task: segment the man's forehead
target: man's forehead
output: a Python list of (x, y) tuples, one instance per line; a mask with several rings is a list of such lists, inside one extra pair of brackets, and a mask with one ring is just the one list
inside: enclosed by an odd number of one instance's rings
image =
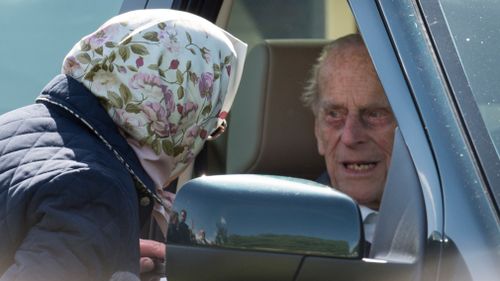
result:
[(371, 59), (368, 52), (364, 46), (365, 45), (347, 45), (349, 46), (344, 46), (331, 49), (326, 59), (327, 63), (336, 67), (342, 67), (348, 65), (372, 65)]
[(323, 63), (319, 71), (318, 82), (321, 85), (325, 87), (340, 87), (347, 85), (350, 87), (380, 87), (378, 76), (368, 55), (368, 54), (358, 54), (350, 56), (345, 53), (339, 54), (331, 54)]
[(319, 93), (319, 100), (329, 104), (345, 104), (349, 103), (360, 104), (388, 104), (387, 98), (384, 89), (381, 84), (376, 73), (371, 73), (365, 69), (366, 70), (359, 69), (348, 69), (327, 73), (319, 81), (318, 89)]

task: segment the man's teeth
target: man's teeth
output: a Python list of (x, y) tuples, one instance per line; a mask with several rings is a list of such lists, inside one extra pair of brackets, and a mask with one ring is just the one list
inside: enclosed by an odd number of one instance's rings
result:
[(348, 164), (345, 166), (349, 169), (357, 171), (361, 171), (370, 169), (374, 167), (375, 165), (374, 163), (371, 163), (367, 164)]

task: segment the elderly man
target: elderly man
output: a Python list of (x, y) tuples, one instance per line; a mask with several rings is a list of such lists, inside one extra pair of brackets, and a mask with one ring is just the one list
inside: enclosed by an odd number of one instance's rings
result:
[(327, 173), (318, 180), (333, 187), (350, 196), (359, 203), (364, 221), (366, 238), (370, 242), (374, 229), (374, 222), (367, 222), (369, 216), (378, 210), (382, 196), (391, 156), (396, 122), (389, 104), (363, 41), (357, 33), (337, 39), (331, 44), (325, 47), (313, 69), (313, 74), (303, 96), (304, 101), (312, 110), (315, 116), (315, 133), (319, 153), (325, 158)]

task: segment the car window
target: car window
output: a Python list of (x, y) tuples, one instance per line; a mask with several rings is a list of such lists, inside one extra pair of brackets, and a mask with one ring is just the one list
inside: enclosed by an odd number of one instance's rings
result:
[[(242, 81), (239, 86), (237, 97), (231, 111), (228, 133), (213, 144), (216, 157), (209, 158), (210, 173), (229, 172), (227, 173), (251, 172), (268, 173), (309, 178), (317, 178), (324, 170), (324, 162), (317, 152), (312, 126), (312, 113), (301, 103), (300, 96), (312, 65), (327, 41), (356, 31), (354, 19), (346, 1), (313, 0), (309, 1), (291, 0), (233, 0), (226, 26), (227, 30), (249, 45)], [(302, 147), (301, 151), (307, 159), (300, 157), (294, 158), (309, 162), (309, 169), (303, 169), (291, 160), (285, 164), (279, 162), (279, 153), (288, 150), (282, 146), (276, 147), (270, 144), (280, 143), (279, 139), (286, 139), (289, 133), (294, 131), (293, 124), (303, 124), (304, 135), (300, 138), (293, 138), (296, 143), (300, 143)], [(268, 103), (278, 105), (270, 100), (280, 100), (285, 93), (290, 98), (286, 105), (281, 103), (279, 107), (288, 108), (295, 113), (293, 122), (287, 122), (288, 126), (279, 126), (279, 130), (273, 129), (273, 124), (280, 124), (282, 117), (287, 115), (276, 116), (266, 113), (265, 120), (259, 121), (263, 111), (264, 97), (269, 97)], [(263, 70), (268, 66), (267, 59), (273, 60), (274, 65), (280, 65), (271, 71)], [(263, 50), (276, 50), (280, 47), (280, 51), (272, 51), (276, 56), (266, 57)], [(271, 155), (262, 149), (268, 149), (272, 152), (271, 160), (256, 155)], [(260, 126), (265, 123), (270, 133), (261, 133), (265, 130)], [(268, 107), (264, 107), (271, 112), (279, 112)], [(269, 95), (268, 93), (279, 91), (280, 94)], [(268, 83), (267, 77), (272, 77), (272, 83)], [(291, 142), (286, 142), (291, 147), (295, 145)], [(293, 83), (287, 83), (288, 78)], [(266, 88), (260, 87), (266, 83)], [(286, 72), (293, 69), (292, 73)], [(269, 165), (263, 163), (274, 163)]]
[(1, 0), (0, 5), (0, 33), (2, 37), (2, 43), (0, 47), (0, 91), (5, 98), (0, 105), (0, 114), (18, 107), (32, 103), (43, 87), (54, 76), (59, 73), (64, 56), (81, 37), (91, 32), (111, 16), (118, 14), (123, 0), (94, 0), (78, 1), (56, 0)]
[(456, 47), (469, 84), (480, 111), (481, 115), (496, 149), (498, 155), (500, 155), (500, 95), (498, 91), (500, 88), (500, 79), (498, 79), (498, 73), (500, 73), (500, 59), (498, 55), (498, 47), (500, 44), (500, 33), (498, 15), (500, 8), (497, 1), (488, 0), (481, 1), (441, 0), (441, 5), (450, 31), (452, 35), (452, 39)]
[(234, 0), (231, 15), (228, 24), (227, 29), (242, 40), (249, 44), (249, 49), (265, 39), (304, 38), (326, 38), (330, 39), (339, 37), (356, 31), (354, 20), (346, 1), (313, 0), (309, 1), (295, 0)]

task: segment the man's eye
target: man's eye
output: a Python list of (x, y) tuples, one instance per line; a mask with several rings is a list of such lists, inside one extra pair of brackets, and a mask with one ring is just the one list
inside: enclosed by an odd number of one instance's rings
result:
[(336, 118), (342, 118), (344, 117), (346, 113), (345, 110), (339, 109), (329, 109), (325, 111), (327, 117)]
[(387, 114), (388, 113), (383, 110), (373, 110), (368, 113), (368, 117), (371, 118), (381, 118), (386, 116)]
[(332, 110), (328, 111), (328, 116), (330, 117), (337, 118), (341, 116), (340, 112), (335, 110)]
[(370, 124), (380, 124), (388, 122), (392, 122), (392, 113), (389, 111), (385, 109), (379, 109), (375, 110), (371, 110), (365, 113), (365, 120)]
[(346, 114), (345, 111), (341, 110), (333, 109), (329, 109), (331, 110), (325, 110), (324, 113), (324, 122), (330, 126), (334, 126), (336, 127), (341, 126), (344, 122)]

